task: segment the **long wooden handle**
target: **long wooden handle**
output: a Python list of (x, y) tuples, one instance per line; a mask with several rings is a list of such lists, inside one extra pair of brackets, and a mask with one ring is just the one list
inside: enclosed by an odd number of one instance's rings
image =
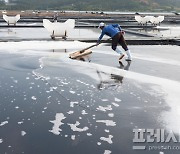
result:
[(87, 50), (95, 46), (97, 46), (97, 44), (93, 44), (95, 45), (92, 45), (79, 51), (81, 53), (82, 53), (86, 50)]
[[(82, 53), (89, 49), (98, 45), (99, 44), (94, 44), (90, 46), (75, 52), (70, 54), (69, 56), (71, 57), (73, 55), (78, 53)], [(109, 39), (108, 39), (104, 41), (99, 43), (103, 43), (111, 39), (110, 37)]]
[[(86, 48), (79, 51), (81, 53), (85, 52), (84, 51), (96, 46), (97, 46), (97, 44), (93, 44), (95, 45), (92, 45)], [(111, 39), (110, 37), (109, 39), (108, 39), (104, 41), (99, 43), (100, 44), (105, 42)]]

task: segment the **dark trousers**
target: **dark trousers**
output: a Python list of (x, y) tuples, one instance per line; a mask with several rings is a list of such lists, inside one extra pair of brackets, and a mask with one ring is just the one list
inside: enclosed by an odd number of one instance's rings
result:
[(120, 32), (116, 34), (112, 39), (112, 49), (115, 50), (116, 50), (116, 48), (118, 44), (119, 43), (126, 52), (128, 49), (126, 42), (122, 33)]

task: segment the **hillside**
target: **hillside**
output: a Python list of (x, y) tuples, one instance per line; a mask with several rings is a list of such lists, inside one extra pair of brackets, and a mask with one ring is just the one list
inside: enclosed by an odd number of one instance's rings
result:
[(7, 3), (7, 0), (6, 0), (6, 4), (3, 0), (0, 0), (0, 9), (15, 9), (20, 10), (27, 9), (31, 9), (36, 10), (34, 9), (43, 10), (91, 10), (112, 11), (151, 11), (164, 10), (169, 11), (178, 10), (180, 7), (180, 0), (109, 0), (111, 1), (103, 0), (15, 0), (9, 0)]

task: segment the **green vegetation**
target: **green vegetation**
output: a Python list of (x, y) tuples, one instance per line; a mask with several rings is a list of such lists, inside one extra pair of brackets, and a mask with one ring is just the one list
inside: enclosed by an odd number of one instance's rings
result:
[(81, 10), (100, 11), (154, 11), (161, 10), (170, 11), (176, 10), (180, 8), (180, 0), (109, 0), (111, 1), (103, 0), (16, 0), (16, 5), (14, 6), (7, 6), (0, 1), (0, 9), (6, 9), (23, 10), (27, 9), (36, 10)]

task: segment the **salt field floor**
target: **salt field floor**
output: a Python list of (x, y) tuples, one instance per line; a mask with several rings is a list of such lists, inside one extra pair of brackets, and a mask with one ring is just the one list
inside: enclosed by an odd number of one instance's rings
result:
[[(126, 62), (123, 58), (122, 63), (118, 62), (118, 54), (112, 51), (110, 45), (102, 44), (97, 47), (92, 48), (93, 54), (75, 60), (69, 59), (69, 54), (73, 52), (91, 45), (91, 43), (84, 43), (77, 41), (23, 41), (19, 42), (0, 42), (0, 129), (0, 153), (5, 154), (78, 154), (142, 154), (179, 154), (179, 150), (171, 150), (161, 149), (151, 150), (150, 146), (178, 146), (179, 144), (172, 141), (167, 143), (133, 143), (134, 136), (133, 129), (165, 129), (167, 132), (172, 131), (179, 138), (180, 118), (180, 58), (179, 46), (163, 45), (159, 45), (129, 46), (133, 56), (133, 62)], [(146, 150), (132, 150), (135, 145), (141, 145), (146, 146)]]

